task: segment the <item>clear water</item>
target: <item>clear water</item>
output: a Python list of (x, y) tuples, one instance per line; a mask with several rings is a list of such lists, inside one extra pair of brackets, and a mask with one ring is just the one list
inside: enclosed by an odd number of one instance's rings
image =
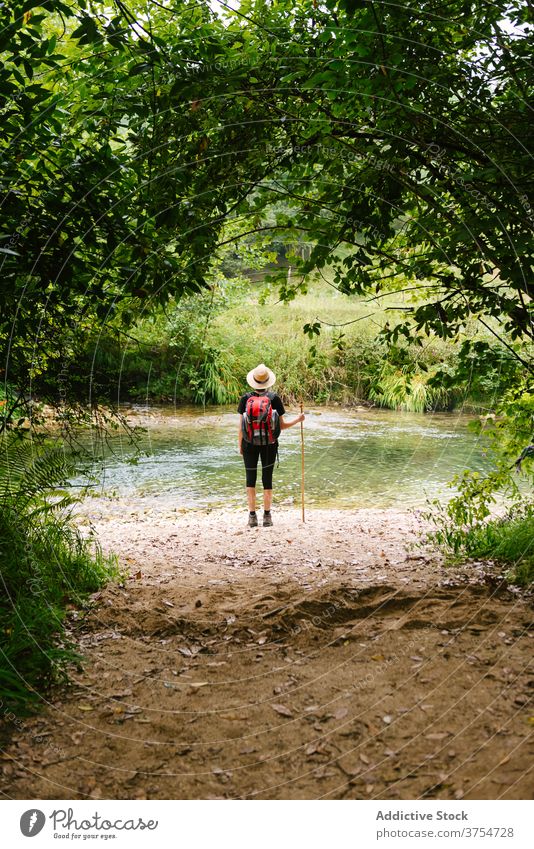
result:
[[(468, 468), (483, 470), (489, 466), (481, 439), (469, 432), (467, 417), (456, 414), (417, 414), (375, 410), (347, 410), (336, 408), (308, 409), (305, 427), (305, 473), (307, 506), (356, 507), (424, 506), (427, 498), (448, 498), (453, 492), (446, 484), (455, 474)], [(139, 438), (141, 453), (137, 462), (132, 463), (135, 451), (124, 436), (115, 436), (106, 450), (103, 464), (95, 460), (93, 471), (99, 480), (93, 491), (125, 496), (160, 496), (177, 507), (242, 506), (244, 497), (244, 464), (237, 450), (238, 416), (233, 408), (193, 409), (179, 411), (160, 409), (155, 419), (138, 410), (140, 421), (147, 429)], [(300, 425), (283, 432), (280, 439), (280, 461), (274, 472), (274, 486), (277, 502), (288, 503), (300, 501), (301, 450)], [(293, 418), (293, 411), (288, 411), (287, 419)]]

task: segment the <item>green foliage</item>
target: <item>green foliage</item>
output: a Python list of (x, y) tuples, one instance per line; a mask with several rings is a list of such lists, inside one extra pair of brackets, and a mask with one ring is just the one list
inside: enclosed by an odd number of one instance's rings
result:
[(7, 435), (0, 442), (0, 642), (0, 700), (20, 712), (37, 701), (37, 691), (66, 671), (67, 664), (77, 657), (65, 634), (64, 623), (68, 605), (82, 605), (87, 595), (117, 573), (115, 559), (104, 557), (99, 548), (84, 541), (63, 509), (69, 499), (64, 490), (67, 478), (73, 471), (73, 465), (62, 452), (22, 440), (18, 436)]
[(203, 358), (199, 365), (196, 374), (190, 374), (188, 384), (193, 394), (193, 400), (197, 403), (229, 404), (240, 396), (240, 374), (230, 356), (225, 351), (209, 346), (203, 350)]
[(415, 358), (401, 367), (393, 365), (386, 357), (376, 375), (372, 377), (368, 398), (381, 407), (419, 413), (451, 408), (454, 396), (443, 387), (429, 384), (428, 367), (423, 371)]
[(437, 368), (435, 372), (429, 379), (429, 384), (434, 387), (441, 388), (451, 391), (461, 387), (471, 398), (482, 400), (492, 408), (500, 404), (507, 390), (519, 381), (521, 373), (521, 364), (508, 348), (482, 338), (465, 338), (461, 343), (454, 361)]
[[(463, 555), (490, 558), (513, 564), (512, 576), (514, 580), (525, 583), (533, 578), (534, 544), (534, 502), (524, 494), (527, 487), (530, 493), (534, 485), (534, 454), (524, 450), (533, 442), (534, 426), (534, 395), (526, 389), (527, 383), (521, 379), (516, 386), (508, 390), (494, 414), (482, 418), (475, 427), (487, 441), (489, 451), (494, 460), (494, 469), (485, 475), (467, 470), (450, 483), (457, 488), (457, 494), (445, 505), (435, 501), (426, 516), (435, 526), (428, 538), (456, 557)], [(504, 503), (508, 506), (503, 518), (495, 518), (494, 511)]]
[[(124, 331), (143, 315), (209, 285), (214, 261), (231, 245), (221, 268), (232, 274), (232, 264), (256, 245), (285, 254), (303, 274), (294, 285), (283, 272), (282, 296), (289, 300), (307, 286), (306, 273), (332, 265), (335, 285), (340, 292), (379, 298), (386, 291), (414, 290), (420, 297), (383, 321), (382, 336), (390, 342), (416, 342), (428, 334), (457, 343), (469, 319), (481, 322), (510, 346), (510, 355), (532, 372), (532, 355), (520, 346), (532, 340), (532, 173), (530, 165), (528, 47), (532, 26), (528, 6), (518, 0), (491, 4), (452, 2), (445, 17), (420, 4), (352, 4), (255, 0), (236, 10), (214, 11), (206, 0), (171, 10), (160, 4), (120, 3), (112, 12), (103, 4), (51, 2), (35, 8), (20, 1), (2, 6), (0, 97), (1, 300), (0, 343), (6, 378), (26, 400), (35, 379), (44, 376), (50, 396), (66, 393), (88, 336), (109, 327)], [(480, 365), (495, 372), (491, 349)], [(206, 388), (217, 386), (207, 374)]]
[(463, 526), (439, 522), (439, 528), (430, 535), (431, 540), (437, 543), (456, 560), (466, 557), (487, 560), (492, 560), (509, 566), (508, 578), (512, 582), (526, 586), (534, 582), (534, 502), (516, 504), (499, 517), (486, 519)]
[[(296, 261), (304, 273), (332, 262), (336, 270), (335, 285), (348, 294), (374, 294), (408, 285), (422, 297), (382, 330), (389, 341), (416, 340), (429, 333), (455, 341), (470, 317), (489, 327), (502, 339), (533, 340), (530, 270), (532, 263), (532, 171), (529, 163), (531, 147), (525, 123), (528, 76), (524, 60), (532, 29), (531, 13), (518, 1), (510, 4), (493, 4), (490, 14), (481, 4), (457, 7), (459, 17), (439, 18), (422, 5), (395, 6), (385, 3), (336, 5), (336, 27), (332, 29), (332, 6), (315, 8), (305, 3), (293, 12), (304, 32), (280, 82), (291, 89), (291, 122), (287, 121), (283, 180), (276, 185), (276, 199), (267, 183), (249, 200), (250, 210), (266, 209), (286, 199), (292, 213), (276, 222), (289, 243), (305, 232), (311, 249), (308, 257)], [(520, 345), (511, 344), (510, 353), (532, 371), (532, 357), (521, 352)], [(274, 28), (288, 12), (275, 2), (268, 20)], [(522, 34), (502, 24), (504, 20), (521, 22)], [(282, 281), (282, 297), (293, 297), (293, 290)], [(411, 51), (398, 50), (401, 43), (418, 45)], [(439, 52), (440, 62), (434, 65), (434, 50)]]
[[(504, 473), (510, 470), (509, 463), (515, 461), (525, 447), (534, 441), (534, 393), (531, 380), (520, 375), (517, 381), (506, 390), (495, 407), (495, 413), (480, 418), (478, 422), (473, 422), (472, 429), (482, 434), (489, 440), (491, 447), (504, 469)], [(534, 485), (534, 466), (531, 459), (526, 459), (524, 469), (530, 476)]]
[[(347, 403), (370, 402), (378, 406), (420, 412), (448, 409), (459, 403), (472, 403), (470, 378), (463, 386), (457, 376), (449, 389), (434, 379), (438, 370), (457, 373), (457, 347), (436, 338), (424, 347), (400, 343), (393, 345), (375, 339), (375, 327), (387, 313), (377, 306), (370, 315), (368, 305), (360, 299), (346, 299), (321, 281), (310, 283), (307, 296), (296, 295), (289, 304), (275, 304), (273, 294), (266, 295), (261, 283), (247, 285), (240, 277), (220, 282), (205, 293), (182, 298), (165, 310), (147, 317), (131, 329), (132, 338), (102, 334), (91, 341), (80, 363), (82, 373), (92, 372), (92, 391), (101, 397), (116, 398), (120, 386), (120, 398), (182, 403), (233, 403), (242, 391), (244, 376), (261, 358), (267, 360), (278, 376), (278, 387), (288, 401), (303, 399), (323, 403), (331, 401)], [(494, 403), (494, 393), (483, 395), (483, 387), (477, 386), (477, 402)]]
[(0, 431), (7, 427), (22, 427), (25, 422), (25, 411), (24, 406), (21, 402), (20, 393), (16, 393), (11, 385), (0, 384)]
[(528, 503), (518, 506), (508, 512), (501, 518), (486, 522), (474, 532), (466, 543), (466, 552), (468, 556), (495, 560), (512, 566), (510, 573), (510, 578), (517, 583), (525, 585), (534, 582), (534, 503)]
[[(218, 260), (229, 270), (236, 242), (232, 240), (230, 213), (246, 189), (263, 175), (263, 162), (242, 156), (242, 145), (253, 150), (266, 125), (259, 119), (259, 106), (249, 111), (249, 120), (236, 142), (244, 98), (227, 101), (228, 75), (214, 73), (208, 101), (197, 111), (197, 105), (206, 92), (206, 72), (199, 67), (240, 56), (239, 34), (229, 31), (207, 2), (172, 15), (158, 5), (120, 4), (112, 15), (104, 4), (50, 2), (37, 9), (18, 1), (0, 9), (1, 29), (0, 115), (3, 129), (0, 145), (0, 251), (2, 274), (0, 281), (0, 357), (7, 379), (26, 402), (37, 379), (48, 401), (79, 399), (83, 376), (86, 395), (91, 397), (90, 374), (76, 374), (80, 354), (96, 328), (126, 329), (140, 316), (167, 304), (171, 298), (206, 289)], [(240, 251), (245, 257), (256, 250), (251, 244)], [(240, 85), (235, 74), (231, 86)]]
[(73, 500), (65, 490), (54, 489), (54, 483), (65, 481), (74, 474), (75, 466), (74, 461), (66, 456), (64, 449), (51, 447), (44, 451), (35, 443), (18, 435), (11, 437), (4, 437), (0, 443), (1, 454), (0, 461), (0, 503), (5, 504), (21, 515), (25, 515), (30, 519), (35, 517), (40, 513), (46, 514), (72, 504)]

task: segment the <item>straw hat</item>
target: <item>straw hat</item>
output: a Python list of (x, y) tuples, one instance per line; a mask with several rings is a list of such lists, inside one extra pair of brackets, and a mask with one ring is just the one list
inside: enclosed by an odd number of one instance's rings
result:
[(276, 382), (276, 375), (262, 363), (247, 374), (247, 382), (252, 388), (260, 390), (269, 388)]

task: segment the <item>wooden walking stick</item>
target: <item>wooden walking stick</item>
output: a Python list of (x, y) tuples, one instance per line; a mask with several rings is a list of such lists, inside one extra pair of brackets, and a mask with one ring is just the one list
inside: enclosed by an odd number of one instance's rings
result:
[[(305, 523), (305, 488), (304, 483), (305, 477), (304, 454), (304, 434), (303, 423), (302, 420), (300, 424), (301, 432), (301, 495), (302, 517), (302, 522)], [(301, 415), (303, 412), (303, 404), (302, 399), (300, 403), (300, 407)]]

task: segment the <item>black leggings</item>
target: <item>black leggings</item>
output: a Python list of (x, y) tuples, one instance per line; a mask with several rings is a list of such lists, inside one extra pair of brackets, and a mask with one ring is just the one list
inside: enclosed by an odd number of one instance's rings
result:
[(277, 443), (265, 445), (255, 445), (242, 441), (243, 456), (246, 472), (246, 487), (252, 487), (256, 486), (258, 460), (261, 456), (262, 468), (262, 483), (264, 489), (271, 490), (272, 486), (273, 469), (276, 460), (278, 445)]

